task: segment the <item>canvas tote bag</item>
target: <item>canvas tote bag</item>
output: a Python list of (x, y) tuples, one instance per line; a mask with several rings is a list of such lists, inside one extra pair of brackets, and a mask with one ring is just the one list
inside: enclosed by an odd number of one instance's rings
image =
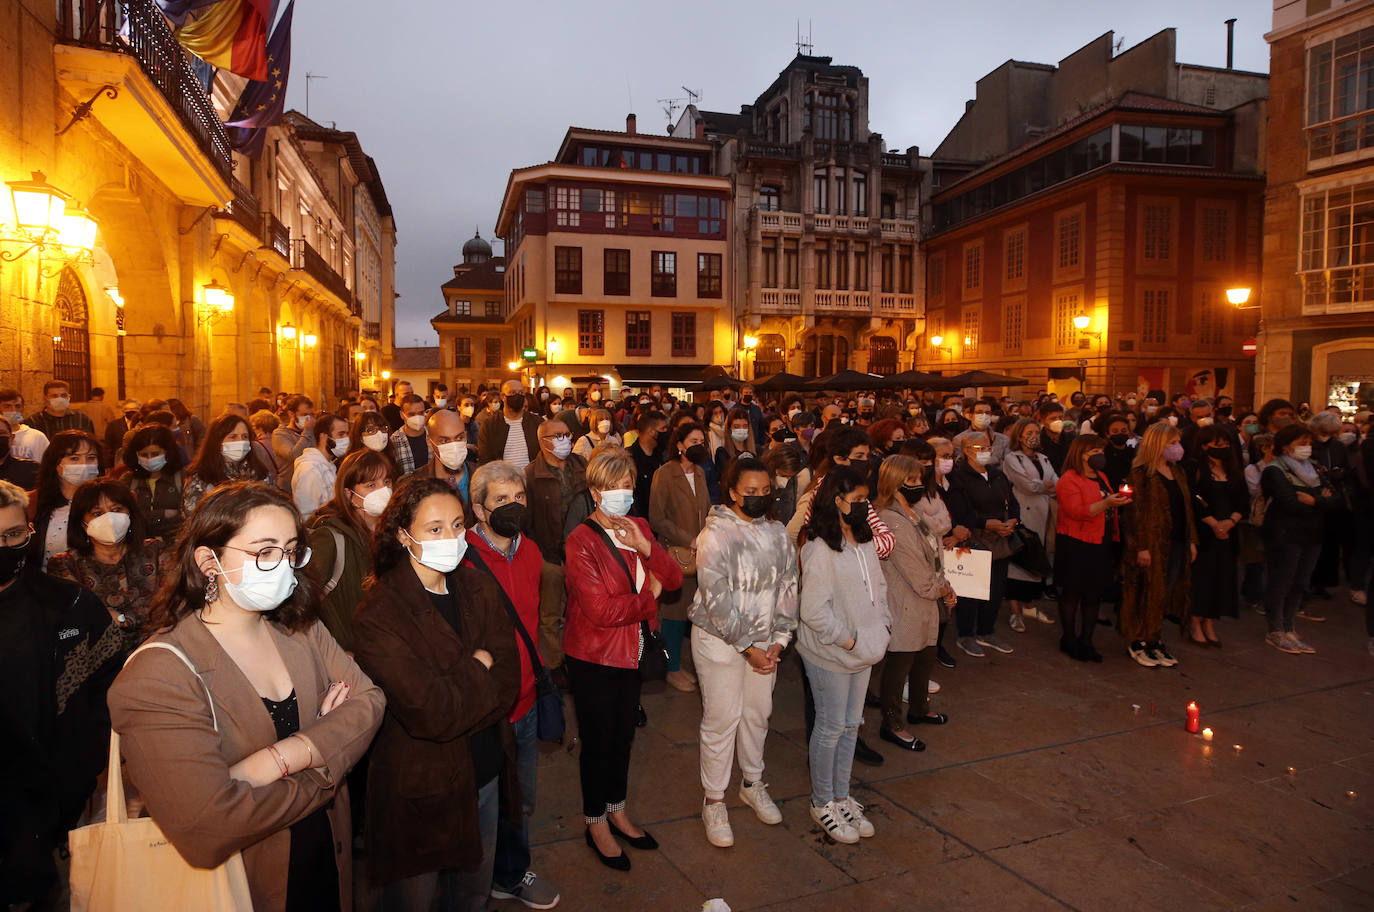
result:
[[(238, 852), (214, 869), (196, 869), (186, 862), (151, 817), (128, 819), (122, 776), (118, 732), (111, 730), (106, 820), (69, 832), (71, 909), (75, 912), (143, 912), (155, 909), (178, 909), (211, 912), (252, 912), (252, 902), (242, 857)], [(144, 650), (157, 647), (170, 650), (199, 677), (191, 661), (178, 647), (158, 641), (140, 646), (125, 663)], [(216, 732), (218, 727), (212, 698), (206, 688)]]

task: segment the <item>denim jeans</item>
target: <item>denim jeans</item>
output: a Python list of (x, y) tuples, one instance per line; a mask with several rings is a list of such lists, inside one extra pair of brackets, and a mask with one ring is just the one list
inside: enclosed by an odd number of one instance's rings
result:
[(1321, 540), (1299, 544), (1266, 542), (1266, 572), (1268, 585), (1265, 602), (1269, 632), (1293, 632), (1295, 618), (1302, 605), (1305, 592), (1311, 580), (1322, 549)]
[(871, 672), (870, 667), (855, 673), (834, 672), (802, 657), (813, 694), (816, 710), (815, 726), (809, 742), (809, 756), (813, 806), (820, 807), (832, 800), (848, 798), (856, 742), (863, 715), (864, 701)]
[(487, 912), (495, 850), (499, 799), (499, 776), (478, 790), (478, 818), (482, 856), (476, 871), (446, 870), (421, 874), (387, 884), (383, 889), (377, 908), (381, 912), (431, 912), (437, 895), (439, 912)]
[(505, 815), (501, 816), (497, 829), (496, 852), (493, 871), (493, 883), (501, 888), (518, 885), (530, 867), (529, 826), (535, 802), (538, 754), (537, 743), (537, 713), (533, 706), (529, 711), (512, 725), (516, 748), (516, 762), (523, 803), (521, 820), (511, 820)]

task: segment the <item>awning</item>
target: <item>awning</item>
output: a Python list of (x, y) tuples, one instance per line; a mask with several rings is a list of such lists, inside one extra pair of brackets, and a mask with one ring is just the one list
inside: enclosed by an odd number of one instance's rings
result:
[(708, 375), (708, 370), (715, 374), (724, 373), (719, 367), (705, 364), (687, 365), (636, 365), (617, 365), (615, 371), (619, 376), (622, 384), (637, 385), (657, 383), (678, 386), (691, 386), (702, 382)]

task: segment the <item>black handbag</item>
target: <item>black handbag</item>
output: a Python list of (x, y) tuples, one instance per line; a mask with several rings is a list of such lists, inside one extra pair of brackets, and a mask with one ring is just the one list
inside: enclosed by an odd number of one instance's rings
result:
[[(661, 632), (653, 629), (646, 620), (640, 622), (640, 631), (642, 650), (638, 665), (641, 681), (650, 682), (665, 680), (668, 672), (668, 655), (666, 641)], [(622, 567), (633, 591), (636, 586), (634, 574), (604, 528), (593, 520), (589, 518), (582, 522), (596, 531), (603, 540), (613, 556)]]
[(1021, 546), (1011, 554), (1010, 559), (1012, 563), (1029, 573), (1045, 580), (1053, 571), (1047, 552), (1039, 535), (1035, 531), (1018, 524), (1010, 538), (1021, 540)]
[(566, 731), (563, 697), (546, 666), (542, 663), (533, 642), (509, 596), (496, 578), (494, 573), (476, 551), (470, 549), (467, 555), (472, 565), (488, 573), (497, 583), (513, 626), (528, 653), (534, 675), (536, 687), (535, 711), (536, 715), (536, 736), (541, 741), (561, 743)]

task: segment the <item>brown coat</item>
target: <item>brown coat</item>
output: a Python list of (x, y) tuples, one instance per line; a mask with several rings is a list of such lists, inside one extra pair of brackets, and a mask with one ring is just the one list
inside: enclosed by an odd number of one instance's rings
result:
[[(566, 517), (562, 502), (562, 489), (558, 478), (540, 452), (525, 468), (527, 499), (530, 516), (530, 536), (538, 544), (545, 561), (561, 565), (564, 561), (564, 546), (566, 539), (564, 531)], [(584, 477), (588, 461), (575, 454), (570, 454), (565, 461), (563, 471), (572, 471), (572, 487), (581, 492), (588, 488)]]
[[(478, 446), (479, 462), (483, 464), (503, 459), (510, 428), (503, 411), (497, 411), (486, 421), (480, 424)], [(531, 460), (538, 457), (540, 450), (537, 434), (538, 428), (544, 420), (527, 409), (522, 412), (520, 424), (523, 431)]]
[[(651, 530), (665, 546), (695, 548), (696, 537), (704, 527), (711, 504), (704, 472), (700, 467), (694, 466), (695, 490), (688, 483), (680, 461), (675, 459), (658, 467), (653, 476), (650, 495), (649, 520)], [(670, 620), (686, 620), (697, 589), (697, 576), (685, 573), (681, 589), (672, 593), (665, 591), (660, 601), (661, 617)]]
[[(358, 661), (388, 694), (387, 711), (369, 761), (366, 831), (372, 877), (379, 885), (442, 869), (475, 869), (481, 854), (477, 814), (477, 792), (468, 736), (492, 724), (500, 724), (508, 757), (502, 777), (502, 800), (506, 807), (519, 807), (518, 783), (514, 774), (514, 744), (507, 718), (520, 692), (520, 666), (515, 637), (498, 585), (485, 573), (465, 564), (447, 576), (448, 591), (457, 593), (461, 619), (461, 635), (438, 613), (408, 560), (376, 581), (354, 616)], [(481, 647), (494, 658), (490, 671), (471, 655)]]
[[(274, 725), (257, 691), (195, 615), (182, 619), (172, 630), (149, 638), (179, 646), (195, 666), (205, 685), (204, 689), (178, 657), (163, 648), (142, 652), (123, 670), (107, 694), (113, 727), (120, 733), (125, 773), (144, 798), (150, 815), (189, 864), (214, 867), (241, 850), (256, 911), (285, 908), (290, 850), (290, 826), (326, 804), (333, 834), (343, 910), (350, 910), (352, 889), (350, 811), (345, 775), (366, 750), (381, 721), (386, 698), (318, 622), (304, 633), (289, 633), (271, 626), (276, 646), (293, 682), (304, 732), (328, 765), (256, 788), (228, 776), (231, 765), (277, 740)], [(350, 684), (350, 698), (322, 719), (315, 716), (331, 682), (340, 680)], [(216, 732), (205, 688), (213, 695)]]
[[(1124, 514), (1123, 559), (1122, 563), (1123, 599), (1121, 614), (1121, 634), (1130, 640), (1153, 640), (1159, 637), (1165, 615), (1175, 616), (1186, 622), (1191, 610), (1191, 555), (1186, 555), (1183, 572), (1172, 587), (1168, 586), (1167, 573), (1170, 559), (1172, 518), (1165, 480), (1158, 472), (1135, 467), (1126, 480), (1133, 488), (1132, 502)], [(1175, 464), (1172, 470), (1181, 492), (1185, 511), (1184, 532), (1189, 543), (1196, 544), (1197, 536), (1188, 483), (1181, 465)], [(1150, 551), (1151, 559), (1150, 567), (1139, 567), (1136, 556), (1139, 551)]]

